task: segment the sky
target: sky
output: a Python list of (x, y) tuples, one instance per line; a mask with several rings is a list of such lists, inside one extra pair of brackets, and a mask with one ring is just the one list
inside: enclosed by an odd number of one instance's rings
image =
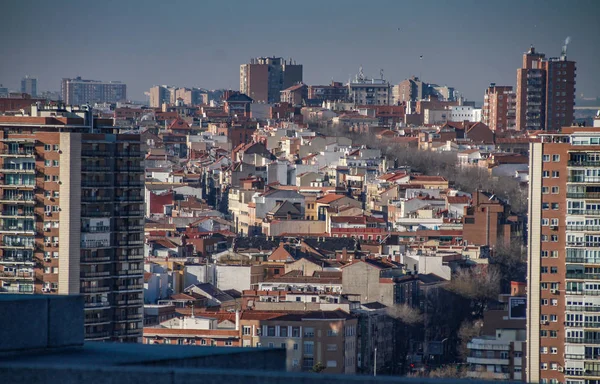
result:
[(367, 77), (378, 77), (382, 68), (386, 79), (395, 84), (412, 75), (420, 76), (424, 81), (454, 87), (467, 99), (481, 102), (486, 87), (493, 82), (499, 85), (514, 85), (523, 54), (532, 44), (549, 57), (558, 57), (565, 38), (571, 36), (567, 57), (577, 62), (577, 97), (600, 97), (600, 21), (600, 0), (513, 0), (497, 1), (465, 0), (375, 0), (367, 1), (345, 0), (211, 0), (145, 0), (61, 1), (21, 0), (4, 3), (0, 15), (0, 36), (4, 37), (0, 50), (0, 84), (16, 90), (20, 89), (20, 79), (26, 75), (38, 78), (38, 91), (48, 90), (59, 91), (62, 77), (77, 77), (99, 80), (120, 80), (128, 85), (128, 99), (145, 101), (144, 92), (154, 85), (161, 84), (190, 87), (239, 89), (239, 66), (253, 57), (268, 56), (291, 57), (304, 67), (304, 82), (308, 84), (326, 84), (333, 80), (346, 82), (362, 66)]

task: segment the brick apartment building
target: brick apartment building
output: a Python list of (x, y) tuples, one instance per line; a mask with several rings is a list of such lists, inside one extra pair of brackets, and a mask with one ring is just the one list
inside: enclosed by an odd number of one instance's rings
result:
[(516, 127), (516, 95), (513, 91), (512, 86), (498, 86), (493, 82), (485, 91), (483, 108), (482, 112), (483, 118), (483, 123), (487, 125), (493, 132), (501, 132), (507, 130), (514, 130)]
[(527, 362), (528, 382), (566, 382), (574, 384), (595, 383), (600, 380), (600, 346), (600, 322), (597, 314), (600, 310), (600, 269), (599, 265), (600, 255), (600, 133), (588, 127), (569, 127), (556, 134), (541, 135), (541, 142), (531, 144), (530, 153), (528, 289), (527, 338)]
[(94, 119), (91, 110), (74, 108), (69, 110), (42, 109), (32, 106), (32, 116), (0, 116), (1, 165), (3, 177), (0, 186), (1, 223), (0, 228), (0, 291), (13, 293), (80, 294), (85, 295), (85, 335), (87, 340), (135, 341), (141, 336), (143, 311), (143, 185), (139, 134), (120, 134), (110, 121)]

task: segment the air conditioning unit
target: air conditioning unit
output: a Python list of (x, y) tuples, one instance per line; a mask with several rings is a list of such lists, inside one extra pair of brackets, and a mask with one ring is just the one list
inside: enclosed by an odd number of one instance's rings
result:
[(565, 369), (561, 366), (558, 366), (558, 370), (559, 372), (563, 372), (564, 370)]
[(541, 320), (540, 323), (542, 325), (547, 325), (550, 323), (546, 320)]
[(46, 242), (45, 245), (46, 246), (48, 247), (52, 245), (51, 244), (50, 242)]
[(52, 290), (51, 289), (47, 287), (43, 287), (45, 288), (42, 288), (42, 292), (44, 293), (48, 293)]
[(552, 289), (549, 291), (553, 294), (559, 294), (559, 290), (557, 289)]
[(51, 216), (52, 214), (52, 212), (45, 212), (46, 216)]
[(46, 256), (45, 258), (44, 256), (44, 261), (49, 262), (53, 259), (52, 258), (48, 256)]

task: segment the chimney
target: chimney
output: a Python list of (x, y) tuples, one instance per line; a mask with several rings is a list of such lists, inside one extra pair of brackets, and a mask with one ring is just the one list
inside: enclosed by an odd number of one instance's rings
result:
[(239, 310), (236, 309), (235, 314), (235, 330), (238, 331), (239, 331), (240, 315)]

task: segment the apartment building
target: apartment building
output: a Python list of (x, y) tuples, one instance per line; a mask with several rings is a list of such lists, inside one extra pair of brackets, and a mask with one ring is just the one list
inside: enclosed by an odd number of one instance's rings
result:
[(112, 127), (112, 120), (94, 119), (91, 109), (84, 108), (54, 109), (41, 109), (33, 105), (31, 116), (0, 116), (0, 159), (3, 176), (0, 182), (0, 237), (0, 292), (58, 294), (83, 294), (85, 298), (85, 334), (87, 340), (137, 341), (142, 332), (143, 302), (143, 170), (141, 166), (140, 137), (134, 134), (119, 134), (118, 128)]
[(77, 77), (73, 79), (67, 78), (62, 78), (61, 89), (61, 93), (62, 101), (69, 105), (82, 105), (88, 103), (115, 103), (121, 101), (127, 100), (126, 88), (126, 84), (118, 81), (111, 81), (109, 82), (93, 80), (88, 80)]
[(256, 102), (269, 103), (280, 102), (280, 91), (290, 87), (295, 84), (302, 82), (303, 65), (295, 63), (292, 59), (288, 61), (280, 57), (259, 57), (261, 58), (251, 59), (249, 63), (240, 65), (240, 92), (245, 94), (251, 98)]
[(507, 130), (512, 130), (516, 128), (516, 95), (513, 90), (513, 86), (499, 86), (492, 82), (485, 92), (483, 109), (482, 114), (484, 124), (488, 125), (491, 130), (495, 132), (501, 132)]
[(567, 60), (566, 51), (566, 45), (560, 58), (546, 58), (543, 53), (536, 52), (533, 46), (524, 54), (522, 68), (517, 69), (516, 108), (516, 129), (521, 130), (540, 130), (557, 131), (563, 126), (568, 126), (573, 122), (574, 116), (575, 90), (575, 73), (576, 69), (575, 62)]
[(348, 89), (348, 98), (356, 105), (387, 105), (391, 104), (392, 96), (392, 89), (390, 83), (383, 79), (383, 77), (379, 79), (370, 79), (365, 77), (361, 68), (358, 74), (353, 81), (349, 81), (347, 85)]
[(600, 132), (590, 127), (567, 127), (559, 133), (541, 135), (541, 142), (530, 144), (530, 159), (528, 255), (527, 372), (527, 382), (581, 384), (596, 383), (600, 381), (600, 317), (600, 176)]
[(21, 79), (21, 93), (26, 93), (30, 95), (32, 97), (37, 97), (37, 79), (29, 76), (28, 75)]
[[(297, 312), (286, 314), (260, 322), (259, 337), (257, 346), (285, 348), (287, 352), (286, 367), (287, 371), (311, 371), (316, 364), (322, 364), (325, 368), (323, 373), (356, 373), (357, 361), (357, 317), (341, 310), (333, 311)], [(243, 333), (251, 331), (244, 328)]]

